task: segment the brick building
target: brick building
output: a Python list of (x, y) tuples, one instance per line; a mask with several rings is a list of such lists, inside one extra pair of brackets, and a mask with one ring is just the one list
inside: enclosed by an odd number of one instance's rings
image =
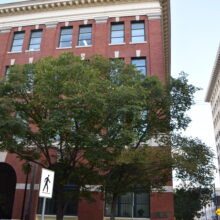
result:
[[(145, 74), (151, 75), (155, 74), (165, 81), (170, 72), (170, 17), (169, 0), (27, 0), (15, 3), (0, 4), (0, 71), (1, 77), (8, 73), (9, 67), (15, 64), (21, 64), (32, 63), (43, 57), (50, 56), (57, 56), (63, 52), (73, 52), (84, 60), (95, 54), (100, 54), (108, 58), (122, 58), (127, 63), (132, 63)], [(21, 166), (21, 162), (16, 159), (16, 155), (0, 152), (0, 207), (4, 210), (0, 210), (0, 219), (20, 219), (25, 216), (32, 220), (41, 218), (39, 214), (41, 201), (38, 202), (38, 194), (40, 174), (40, 167), (33, 165), (32, 171), (28, 176), (23, 173)], [(165, 192), (161, 193), (153, 192), (150, 196), (146, 194), (137, 195), (131, 193), (121, 197), (118, 202), (117, 219), (169, 220), (173, 220), (173, 203), (172, 182), (169, 182), (165, 188)], [(70, 203), (65, 218), (73, 220), (108, 220), (108, 207), (103, 200), (98, 199), (91, 204), (84, 200), (79, 203), (77, 211), (75, 205)], [(55, 219), (54, 200), (49, 200), (47, 206), (46, 219)], [(67, 186), (67, 190), (71, 190), (71, 186)]]

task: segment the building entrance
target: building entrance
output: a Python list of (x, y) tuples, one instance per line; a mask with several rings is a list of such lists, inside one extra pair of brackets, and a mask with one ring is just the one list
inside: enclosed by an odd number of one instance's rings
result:
[(0, 219), (10, 219), (12, 218), (12, 214), (14, 198), (15, 191), (16, 185), (16, 174), (14, 170), (9, 164), (5, 163), (0, 163)]

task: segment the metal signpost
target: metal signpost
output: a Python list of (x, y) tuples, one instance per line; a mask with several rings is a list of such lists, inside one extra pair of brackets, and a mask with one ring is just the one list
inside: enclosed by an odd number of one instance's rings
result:
[(53, 193), (54, 177), (54, 171), (53, 171), (46, 169), (42, 168), (41, 178), (39, 194), (39, 197), (43, 198), (43, 202), (42, 211), (41, 220), (44, 220), (45, 211), (46, 201), (47, 198), (52, 198)]

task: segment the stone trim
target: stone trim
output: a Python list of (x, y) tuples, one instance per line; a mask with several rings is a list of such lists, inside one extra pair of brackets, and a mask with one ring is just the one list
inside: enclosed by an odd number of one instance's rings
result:
[(5, 162), (7, 156), (7, 152), (0, 152), (0, 162)]
[(159, 0), (155, 2), (148, 2), (150, 3), (140, 1), (136, 4), (132, 3), (122, 4), (118, 4), (116, 8), (114, 4), (106, 4), (101, 7), (96, 6), (92, 7), (68, 8), (63, 8), (63, 10), (54, 9), (52, 10), (48, 10), (47, 13), (41, 11), (37, 11), (34, 13), (12, 14), (5, 16), (0, 16), (0, 30), (4, 28), (13, 27), (21, 27), (33, 25), (46, 24), (46, 26), (53, 26), (60, 22), (73, 21), (86, 20), (93, 19), (98, 21), (96, 22), (105, 22), (106, 19), (112, 17), (112, 18), (120, 16), (122, 17), (140, 15), (138, 16), (145, 15), (156, 15), (161, 16), (161, 9), (160, 5)]
[[(34, 12), (45, 10), (49, 10), (60, 9), (74, 7), (91, 6), (107, 4), (117, 4), (121, 2), (130, 3), (128, 2), (133, 2), (133, 0), (27, 0), (25, 1), (12, 3), (0, 4), (0, 15), (1, 15), (21, 14), (36, 11)], [(139, 0), (139, 2), (149, 2), (156, 1), (158, 0)]]
[(4, 27), (0, 29), (0, 33), (10, 33), (12, 27)]
[[(16, 185), (16, 189), (20, 190), (24, 190), (25, 188), (25, 183), (17, 183)], [(39, 184), (34, 184), (34, 190), (39, 190)], [(30, 184), (27, 184), (27, 190), (30, 190)]]
[(95, 18), (96, 24), (107, 23), (107, 21), (109, 17), (107, 16), (105, 17), (97, 17)]
[(56, 27), (58, 23), (59, 22), (47, 22), (49, 23), (45, 23), (47, 29), (48, 28), (56, 28)]
[(153, 189), (152, 192), (156, 192), (161, 193), (159, 192), (164, 193), (173, 193), (174, 191), (173, 186), (164, 186), (161, 191), (156, 189)]
[(161, 15), (154, 14), (156, 15), (148, 15), (148, 20), (152, 20), (161, 19)]
[(85, 185), (85, 188), (80, 189), (82, 190), (84, 189), (91, 192), (101, 192), (102, 185)]

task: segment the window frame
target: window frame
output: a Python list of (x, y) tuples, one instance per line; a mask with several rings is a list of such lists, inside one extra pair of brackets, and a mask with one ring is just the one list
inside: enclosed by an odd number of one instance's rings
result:
[(11, 66), (7, 65), (8, 66), (5, 66), (4, 76), (6, 77), (10, 74), (10, 70)]
[[(59, 37), (58, 48), (71, 48), (73, 43), (73, 26), (64, 26), (60, 28), (60, 33)], [(71, 29), (71, 37), (71, 41), (61, 41), (61, 37), (66, 35), (70, 35), (70, 34), (66, 34), (62, 35), (62, 30), (66, 30), (67, 29)], [(70, 42), (70, 46), (61, 47), (61, 42)]]
[[(142, 43), (146, 42), (146, 31), (145, 22), (144, 20), (140, 20), (138, 21), (131, 21), (130, 29), (131, 43)], [(143, 35), (137, 35), (133, 36), (133, 31), (135, 30), (143, 30)], [(132, 24), (143, 24), (143, 28), (140, 29), (140, 28), (135, 29), (131, 27), (134, 25)], [(141, 41), (133, 41), (133, 37), (134, 38), (137, 37), (143, 37), (145, 38)]]
[(11, 71), (10, 70), (12, 66), (8, 65), (6, 65), (4, 71), (4, 75), (3, 76), (5, 80), (8, 80), (9, 75)]
[[(125, 42), (125, 26), (124, 22), (111, 22), (110, 31), (110, 44), (116, 44), (114, 45), (120, 44), (124, 44)], [(112, 36), (113, 32), (114, 32), (118, 31), (116, 32), (122, 31), (123, 33), (123, 37), (114, 37)], [(123, 25), (123, 30), (114, 30), (112, 29), (115, 24), (115, 26), (119, 25)], [(117, 43), (115, 43), (111, 40), (116, 39), (118, 38), (123, 40), (124, 41)]]
[[(116, 217), (121, 218), (141, 218), (139, 219), (146, 218), (150, 218), (150, 197), (149, 193), (143, 193), (145, 192), (139, 193), (131, 192), (124, 195), (118, 197), (116, 208)], [(136, 215), (138, 205), (146, 205), (146, 209), (145, 210), (146, 214), (144, 216), (140, 216)], [(128, 210), (131, 205), (129, 215), (122, 215), (120, 214), (124, 207), (122, 206), (125, 205), (127, 204), (128, 206)], [(146, 199), (146, 203), (137, 203), (137, 195), (139, 195), (142, 194), (144, 195)], [(130, 203), (128, 202), (120, 202), (123, 200), (122, 196), (128, 195), (130, 194), (131, 198), (130, 196), (131, 201)], [(105, 216), (108, 217), (110, 213), (106, 213), (107, 211), (107, 205), (110, 209), (111, 205), (112, 204), (105, 202)]]
[[(147, 61), (146, 57), (132, 57), (131, 60), (131, 64), (135, 66), (137, 70), (139, 70), (141, 73), (142, 74), (145, 76), (147, 75)], [(145, 64), (144, 66), (142, 65), (143, 66), (138, 66), (132, 63), (132, 61), (134, 61), (135, 60), (144, 60)], [(143, 73), (141, 69), (138, 67), (145, 67), (145, 73)]]
[[(14, 32), (14, 33), (11, 45), (10, 52), (15, 53), (17, 53), (22, 52), (23, 48), (23, 46), (25, 35), (25, 31), (18, 31)], [(22, 40), (22, 43), (18, 45), (14, 45), (14, 44), (16, 40)], [(20, 38), (16, 39), (16, 35), (18, 34), (23, 34), (23, 38)], [(13, 50), (14, 47), (20, 47), (20, 50)]]
[[(89, 24), (85, 25), (79, 25), (78, 36), (77, 48), (78, 47), (88, 47), (92, 46), (92, 24)], [(81, 35), (82, 34), (86, 34), (84, 33), (88, 34), (88, 33), (90, 34), (90, 38), (86, 39), (82, 39), (82, 40), (80, 39)], [(83, 28), (87, 28), (89, 27), (91, 31), (89, 32), (85, 32), (81, 33), (81, 31)], [(85, 45), (81, 45), (80, 42), (86, 41), (86, 43), (88, 39), (90, 42), (90, 44)]]
[[(41, 47), (41, 43), (42, 39), (43, 29), (37, 29), (35, 30), (31, 30), (30, 40), (29, 41), (28, 50), (31, 51), (40, 51)], [(40, 39), (40, 43), (34, 44), (33, 43), (31, 44), (32, 39), (35, 39), (36, 38)], [(32, 37), (33, 33), (37, 33), (35, 32), (41, 32), (41, 33), (40, 37)], [(31, 48), (31, 45), (39, 45), (39, 49)]]

